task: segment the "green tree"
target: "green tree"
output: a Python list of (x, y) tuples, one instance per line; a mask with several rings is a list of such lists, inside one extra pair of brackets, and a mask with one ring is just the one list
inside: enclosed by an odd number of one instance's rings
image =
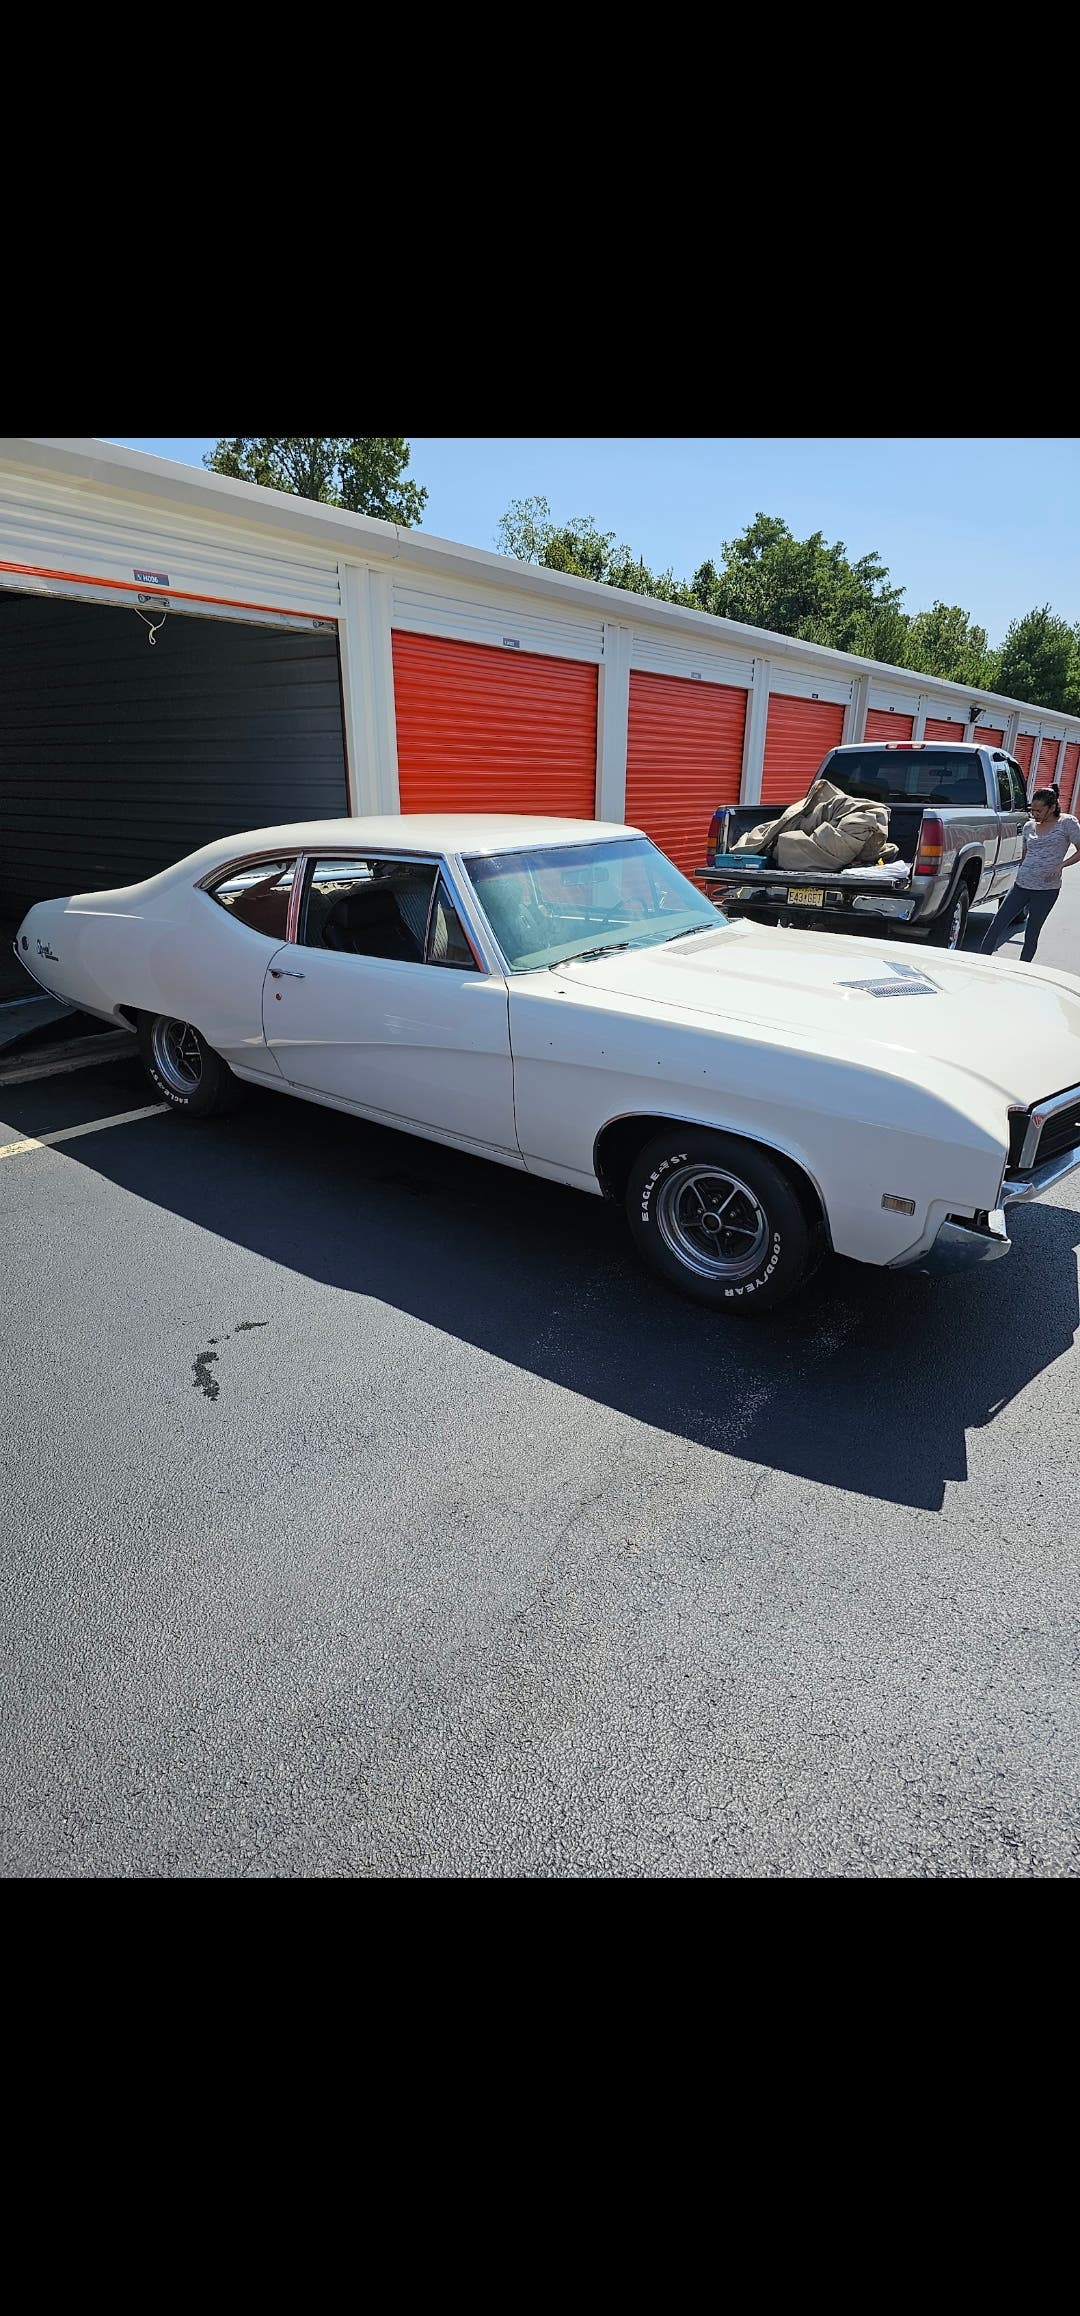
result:
[(989, 650), (986, 630), (972, 623), (962, 608), (937, 601), (929, 609), (913, 615), (909, 622), (905, 657), (899, 664), (926, 675), (990, 690), (998, 688), (999, 654)]
[(738, 538), (723, 543), (720, 571), (711, 563), (701, 566), (690, 587), (696, 601), (719, 616), (896, 664), (908, 625), (901, 607), (904, 590), (891, 584), (888, 571), (875, 552), (851, 562), (842, 541), (828, 545), (822, 531), (798, 541), (784, 520), (759, 512)]
[(403, 478), (411, 456), (405, 438), (222, 438), (202, 462), (211, 470), (267, 488), (283, 491), (409, 527), (421, 521), (428, 494), (425, 488)]
[(674, 577), (671, 570), (657, 576), (627, 545), (616, 545), (616, 533), (599, 531), (592, 517), (576, 516), (561, 524), (552, 520), (548, 501), (542, 495), (514, 501), (499, 522), (495, 542), (500, 551), (525, 561), (660, 599), (689, 604), (688, 592)]
[(1045, 708), (1068, 710), (1076, 697), (1078, 665), (1078, 631), (1052, 612), (1048, 604), (1011, 622), (1000, 655), (999, 688), (1007, 695)]
[(514, 500), (498, 526), (496, 544), (506, 555), (700, 610), (753, 627), (832, 647), (865, 659), (1080, 714), (1080, 623), (1071, 628), (1045, 606), (1014, 622), (1000, 651), (989, 647), (987, 633), (960, 607), (939, 601), (911, 617), (901, 607), (905, 589), (892, 584), (888, 569), (875, 551), (851, 561), (842, 540), (829, 545), (820, 530), (800, 541), (782, 519), (759, 511), (739, 536), (722, 544), (720, 563), (706, 558), (686, 583), (670, 570), (657, 575), (610, 531), (601, 532), (591, 516), (555, 523), (545, 497)]

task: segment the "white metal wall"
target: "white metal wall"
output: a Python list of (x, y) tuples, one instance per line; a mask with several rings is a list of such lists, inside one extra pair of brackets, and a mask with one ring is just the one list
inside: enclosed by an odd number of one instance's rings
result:
[[(954, 720), (957, 738), (965, 737), (968, 700), (961, 688), (922, 685), (905, 671), (854, 665), (845, 655), (762, 634), (760, 649), (737, 627), (555, 574), (506, 566), (506, 560), (320, 507), (302, 513), (291, 498), (280, 533), (266, 528), (266, 494), (260, 494), (259, 519), (245, 520), (234, 491), (223, 492), (220, 516), (206, 500), (207, 475), (192, 478), (201, 499), (185, 510), (182, 480), (126, 453), (111, 484), (108, 445), (94, 445), (83, 480), (74, 477), (67, 445), (64, 480), (27, 468), (24, 457), (6, 460), (0, 442), (0, 585), (115, 600), (114, 589), (208, 615), (335, 628), (339, 638), (352, 811), (387, 810), (398, 804), (398, 785), (391, 635), (395, 627), (468, 640), (502, 649), (594, 661), (600, 670), (595, 803), (602, 817), (618, 818), (624, 810), (628, 687), (631, 667), (745, 688), (748, 695), (741, 794), (749, 802), (759, 795), (770, 691), (844, 703), (844, 738), (860, 738), (868, 707), (892, 705), (915, 718), (913, 738), (921, 737), (927, 717)], [(1006, 726), (1007, 748), (1019, 727), (1045, 728), (1043, 715), (995, 705), (991, 697), (981, 711)], [(1080, 735), (1080, 718), (1061, 720), (1065, 737)], [(483, 566), (475, 579), (461, 573), (472, 562)], [(34, 446), (47, 466), (50, 444)], [(341, 543), (346, 524), (356, 552)]]

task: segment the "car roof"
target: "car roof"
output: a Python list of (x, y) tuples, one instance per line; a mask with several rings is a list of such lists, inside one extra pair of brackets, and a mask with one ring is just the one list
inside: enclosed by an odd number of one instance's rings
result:
[(436, 813), (349, 817), (285, 824), (243, 831), (213, 840), (176, 867), (197, 864), (200, 877), (216, 865), (256, 853), (305, 851), (396, 850), (441, 854), (484, 853), (560, 844), (584, 845), (608, 837), (638, 837), (645, 832), (626, 824), (519, 814)]

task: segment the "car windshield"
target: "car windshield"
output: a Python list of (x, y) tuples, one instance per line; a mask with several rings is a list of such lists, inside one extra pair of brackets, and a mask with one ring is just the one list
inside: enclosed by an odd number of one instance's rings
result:
[(657, 945), (691, 932), (721, 929), (727, 921), (647, 838), (635, 836), (468, 858), (464, 863), (511, 971), (522, 972), (618, 949)]

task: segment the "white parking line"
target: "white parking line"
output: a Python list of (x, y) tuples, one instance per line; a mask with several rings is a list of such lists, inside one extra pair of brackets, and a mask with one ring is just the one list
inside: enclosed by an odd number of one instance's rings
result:
[(169, 1103), (160, 1103), (116, 1115), (53, 1131), (38, 1137), (31, 1137), (0, 1146), (0, 1160), (18, 1154), (61, 1144), (78, 1137), (96, 1133), (162, 1113), (170, 1108)]

